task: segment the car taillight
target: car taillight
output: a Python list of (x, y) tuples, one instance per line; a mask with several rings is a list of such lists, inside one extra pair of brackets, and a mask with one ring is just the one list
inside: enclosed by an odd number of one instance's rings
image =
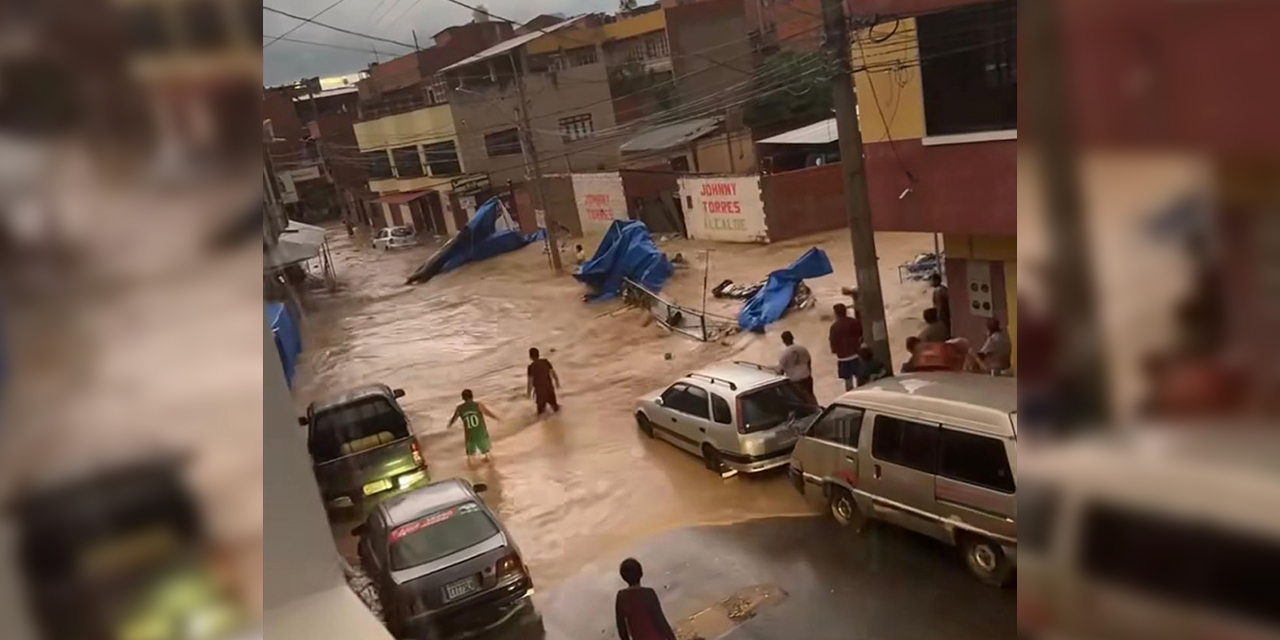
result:
[(500, 582), (507, 578), (518, 575), (522, 576), (526, 573), (520, 555), (512, 553), (499, 561), (496, 568), (497, 578)]
[(411, 442), (411, 455), (416, 466), (420, 467), (424, 466), (424, 461), (420, 451), (418, 443), (417, 444), (416, 440)]

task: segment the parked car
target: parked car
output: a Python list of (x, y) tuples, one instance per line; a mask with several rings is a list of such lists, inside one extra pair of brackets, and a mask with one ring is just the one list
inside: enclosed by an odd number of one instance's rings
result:
[(746, 473), (786, 466), (799, 433), (821, 409), (790, 381), (775, 369), (747, 362), (732, 362), (714, 365), (689, 374), (669, 386), (642, 397), (636, 406), (635, 417), (640, 429), (647, 435), (664, 439), (678, 447), (702, 457), (707, 468), (721, 473), (724, 468)]
[(878, 381), (844, 394), (815, 420), (797, 444), (790, 465), (791, 478), (800, 492), (816, 491), (828, 501), (832, 517), (842, 525), (860, 528), (868, 518), (886, 521), (960, 547), (969, 570), (983, 582), (1001, 587), (1010, 583), (1016, 570), (1017, 381), (1012, 379), (964, 373), (940, 372), (901, 376)]
[(1275, 587), (1264, 586), (1280, 567), (1280, 525), (1274, 505), (1280, 504), (1280, 479), (1273, 455), (1280, 443), (1271, 435), (1215, 426), (1210, 430), (1131, 430), (1028, 452), (1029, 466), (1019, 474), (1022, 545), (1019, 550), (1018, 636), (1029, 638), (1280, 638), (1280, 608)]
[(299, 418), (300, 424), (308, 428), (308, 448), (313, 461), (314, 472), (327, 508), (333, 510), (347, 508), (360, 509), (368, 498), (389, 492), (408, 489), (428, 478), (428, 467), (412, 434), (409, 421), (396, 399), (404, 396), (404, 391), (379, 384), (358, 388), (310, 405), (305, 416)]
[(381, 229), (375, 236), (372, 242), (372, 248), (387, 250), (404, 247), (415, 246), (419, 244), (415, 228), (408, 226), (395, 226)]
[(534, 582), (513, 538), (479, 496), (486, 488), (457, 478), (429, 484), (381, 503), (353, 533), (359, 536), (358, 553), (365, 571), (376, 587), (389, 629), (396, 638), (422, 638), (433, 640), (468, 635), (511, 623), (527, 624), (537, 620), (531, 604)]

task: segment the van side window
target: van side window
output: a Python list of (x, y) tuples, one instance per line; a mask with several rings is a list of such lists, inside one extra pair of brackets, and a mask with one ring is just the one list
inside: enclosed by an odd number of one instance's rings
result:
[(819, 440), (850, 447), (857, 448), (864, 413), (863, 409), (834, 404), (819, 420), (810, 431), (809, 436)]
[(713, 416), (716, 423), (725, 424), (732, 424), (732, 418), (730, 409), (726, 400), (714, 393), (710, 394), (711, 399)]
[(1260, 535), (1206, 522), (1139, 511), (1111, 505), (1096, 504), (1086, 509), (1082, 525), (1081, 560), (1085, 574), (1100, 582), (1121, 586), (1176, 604), (1211, 610), (1269, 625), (1280, 623), (1280, 607), (1276, 607), (1275, 590), (1257, 587), (1257, 582), (1280, 571), (1280, 545)]
[(939, 475), (961, 482), (1009, 494), (1015, 493), (1015, 483), (1003, 441), (994, 438), (942, 428), (941, 433), (941, 451), (939, 465)]
[(939, 433), (940, 429), (937, 425), (930, 425), (877, 414), (874, 423), (872, 454), (875, 458), (884, 462), (897, 464), (927, 473), (935, 473), (937, 466)]

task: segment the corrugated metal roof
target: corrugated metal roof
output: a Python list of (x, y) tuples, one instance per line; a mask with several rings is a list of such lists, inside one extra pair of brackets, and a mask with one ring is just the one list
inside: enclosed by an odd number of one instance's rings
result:
[(838, 130), (835, 117), (759, 141), (760, 144), (826, 144), (838, 140)]
[(582, 15), (574, 17), (552, 26), (505, 41), (458, 62), (441, 69), (440, 73), (451, 71), (504, 54), (548, 34), (570, 26), (586, 16)]
[(675, 124), (647, 131), (621, 145), (619, 150), (624, 153), (663, 150), (681, 146), (710, 133), (720, 124), (722, 118), (714, 117), (695, 120)]

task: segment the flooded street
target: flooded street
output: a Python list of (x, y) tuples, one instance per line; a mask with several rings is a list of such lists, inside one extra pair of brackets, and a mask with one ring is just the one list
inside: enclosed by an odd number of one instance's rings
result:
[[(647, 537), (676, 528), (815, 512), (778, 473), (724, 480), (706, 470), (699, 459), (640, 433), (631, 414), (636, 398), (706, 364), (731, 358), (774, 364), (781, 348), (777, 334), (788, 328), (813, 353), (817, 395), (825, 405), (842, 390), (826, 340), (831, 304), (842, 301), (839, 288), (855, 284), (847, 233), (838, 232), (772, 245), (727, 245), (675, 240), (659, 244), (670, 257), (682, 252), (691, 266), (679, 270), (662, 295), (688, 306), (700, 306), (708, 248), (711, 287), (725, 279), (749, 284), (790, 263), (811, 245), (826, 249), (837, 273), (808, 283), (817, 298), (816, 307), (790, 314), (763, 335), (736, 335), (717, 343), (700, 343), (646, 322), (642, 311), (622, 310), (620, 301), (583, 304), (584, 288), (568, 275), (553, 277), (539, 244), (440, 276), (423, 286), (403, 286), (405, 276), (434, 250), (428, 246), (388, 253), (371, 249), (365, 235), (352, 240), (338, 229), (329, 235), (343, 290), (311, 301), (296, 395), (300, 409), (314, 399), (358, 385), (380, 382), (407, 391), (402, 401), (435, 479), (459, 476), (490, 485), (486, 498), (517, 539), (540, 588), (554, 587), (590, 563), (601, 561)], [(920, 313), (929, 303), (924, 283), (899, 284), (896, 265), (934, 247), (927, 234), (880, 234), (878, 247), (896, 365), (902, 359), (902, 341), (921, 327)], [(445, 429), (465, 387), (502, 418), (489, 421), (494, 456), (493, 463), (467, 467), (461, 428)], [(537, 346), (560, 373), (562, 412), (539, 420), (524, 393), (528, 348)], [(710, 300), (707, 310), (735, 317), (741, 302)], [(334, 525), (343, 553), (354, 555), (347, 525)]]

